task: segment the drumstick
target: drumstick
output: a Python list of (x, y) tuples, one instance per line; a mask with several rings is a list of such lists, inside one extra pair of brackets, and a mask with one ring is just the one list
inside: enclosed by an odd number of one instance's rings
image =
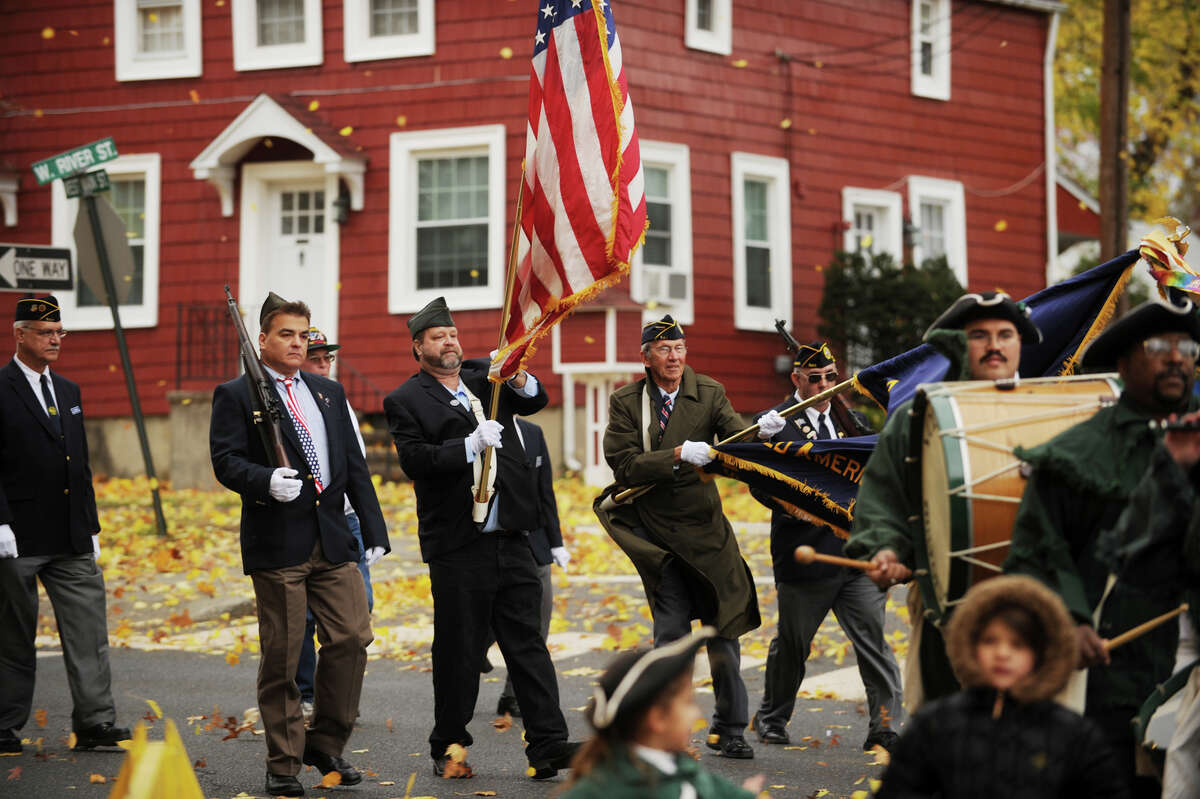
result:
[(1187, 611), (1190, 607), (1186, 602), (1170, 611), (1136, 626), (1117, 636), (1112, 639), (1103, 641), (1106, 651), (1110, 651), (1142, 635)]
[(796, 548), (794, 555), (795, 560), (802, 564), (810, 564), (814, 562), (821, 562), (867, 571), (873, 570), (874, 566), (871, 562), (818, 553), (811, 546), (803, 545)]

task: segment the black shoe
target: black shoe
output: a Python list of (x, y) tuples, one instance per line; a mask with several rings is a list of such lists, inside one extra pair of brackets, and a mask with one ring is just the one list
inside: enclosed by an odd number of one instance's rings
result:
[(341, 777), (340, 785), (351, 786), (362, 782), (362, 774), (355, 768), (339, 756), (335, 756), (306, 747), (302, 759), (303, 764), (314, 766), (324, 775), (334, 771), (338, 772)]
[(542, 780), (551, 778), (557, 775), (558, 771), (569, 768), (573, 757), (582, 745), (582, 742), (561, 741), (554, 744), (539, 758), (530, 760), (527, 775), (536, 780)]
[(896, 741), (899, 736), (894, 731), (885, 729), (880, 731), (869, 734), (863, 745), (863, 751), (871, 751), (876, 745), (880, 746), (891, 753)]
[(132, 737), (129, 729), (115, 726), (108, 722), (85, 729), (75, 731), (76, 739), (75, 750), (89, 750), (99, 747), (116, 747), (120, 741), (128, 740)]
[(0, 754), (20, 754), (23, 750), (20, 737), (15, 730), (9, 729), (0, 729)]
[(790, 743), (790, 738), (785, 728), (777, 724), (769, 723), (763, 723), (760, 719), (758, 714), (756, 713), (751, 722), (751, 727), (756, 733), (759, 741), (767, 744), (786, 745)]
[(738, 759), (753, 759), (754, 755), (753, 749), (745, 740), (743, 734), (721, 734), (711, 729), (706, 741), (707, 747), (717, 752), (723, 757)]
[(271, 796), (298, 797), (304, 796), (305, 792), (303, 787), (296, 777), (288, 775), (282, 775), (266, 772), (265, 792)]
[(485, 655), (482, 662), (480, 669), (481, 673), (484, 674), (490, 673), (494, 668), (493, 664), (491, 663), (489, 658)]
[(507, 713), (514, 718), (521, 718), (521, 713), (520, 708), (514, 696), (506, 696), (502, 695), (498, 701), (497, 710), (497, 715), (502, 716)]
[(470, 765), (465, 761), (460, 764), (461, 768), (458, 772), (447, 777), (446, 773), (447, 767), (451, 760), (450, 755), (444, 754), (442, 756), (435, 758), (433, 768), (435, 776), (440, 778), (461, 779), (466, 779), (474, 777), (473, 771)]

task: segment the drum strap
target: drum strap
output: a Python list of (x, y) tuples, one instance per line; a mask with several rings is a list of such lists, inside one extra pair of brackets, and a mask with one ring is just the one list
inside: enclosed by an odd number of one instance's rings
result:
[[(1082, 715), (1086, 708), (1088, 669), (1074, 670), (1065, 688), (1055, 698), (1058, 703)], [(1098, 629), (1100, 620), (1105, 603), (1117, 580), (1116, 575), (1110, 573), (1103, 593), (1092, 616), (1093, 626)]]

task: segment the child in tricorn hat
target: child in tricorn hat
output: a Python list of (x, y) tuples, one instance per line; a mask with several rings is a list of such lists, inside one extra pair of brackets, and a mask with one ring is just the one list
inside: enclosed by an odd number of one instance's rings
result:
[(751, 799), (761, 788), (765, 778), (761, 775), (749, 779), (739, 788), (721, 777), (708, 772), (687, 752), (694, 727), (702, 717), (693, 691), (692, 672), (695, 653), (716, 631), (704, 626), (688, 636), (658, 648), (624, 653), (616, 658), (601, 677), (588, 708), (588, 717), (596, 733), (576, 754), (563, 799), (617, 799), (649, 797), (712, 799)]
[(1076, 626), (1058, 596), (1032, 577), (1005, 576), (989, 579), (973, 587), (952, 618), (946, 639), (949, 658), (963, 690), (925, 706), (915, 715), (895, 745), (877, 799), (937, 796), (985, 799), (1016, 797), (1031, 799), (1117, 798), (1128, 796), (1108, 746), (1096, 725), (1053, 700), (1065, 685), (1077, 662)]

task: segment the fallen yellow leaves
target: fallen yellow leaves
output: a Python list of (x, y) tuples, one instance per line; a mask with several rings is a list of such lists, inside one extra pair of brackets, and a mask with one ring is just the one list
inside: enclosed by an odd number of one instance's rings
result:
[(340, 785), (342, 782), (342, 778), (340, 772), (334, 770), (325, 774), (322, 778), (319, 784), (320, 787), (334, 787)]
[(108, 782), (107, 778), (103, 775), (96, 773), (92, 773), (89, 777), (89, 782), (93, 784), (103, 784)]
[(47, 725), (48, 719), (48, 715), (46, 710), (40, 708), (34, 711), (34, 718), (36, 723), (39, 728), (43, 728)]
[(505, 713), (504, 715), (493, 720), (490, 725), (498, 731), (502, 733), (507, 731), (513, 727), (513, 720), (510, 713)]

